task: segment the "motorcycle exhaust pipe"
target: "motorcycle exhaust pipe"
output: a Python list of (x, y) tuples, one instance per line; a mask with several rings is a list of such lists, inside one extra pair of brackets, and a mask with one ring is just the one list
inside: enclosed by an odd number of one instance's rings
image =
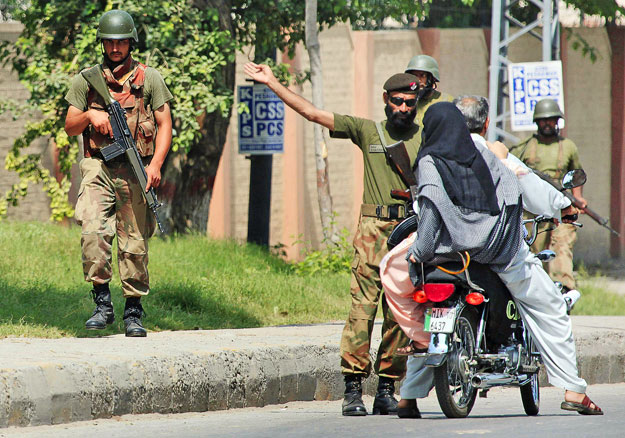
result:
[(476, 374), (471, 377), (471, 385), (476, 388), (480, 389), (484, 389), (496, 386), (502, 386), (510, 384), (517, 381), (517, 379), (509, 374), (497, 373), (495, 374)]

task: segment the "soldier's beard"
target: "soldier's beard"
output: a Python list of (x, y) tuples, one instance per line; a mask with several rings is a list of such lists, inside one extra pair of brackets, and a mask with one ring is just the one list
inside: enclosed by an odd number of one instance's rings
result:
[(416, 115), (416, 107), (411, 110), (407, 112), (398, 111), (394, 113), (389, 104), (385, 105), (385, 113), (387, 117), (388, 122), (394, 127), (401, 130), (405, 130), (409, 129), (413, 126)]
[(558, 135), (558, 127), (554, 128), (548, 125), (544, 125), (542, 128), (539, 124), (538, 130), (539, 134), (544, 137), (553, 137)]

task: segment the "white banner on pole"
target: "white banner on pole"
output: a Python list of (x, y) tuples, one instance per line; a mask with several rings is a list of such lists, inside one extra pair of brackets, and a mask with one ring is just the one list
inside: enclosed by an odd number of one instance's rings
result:
[[(561, 61), (548, 61), (546, 62), (533, 62), (509, 64), (508, 69), (511, 122), (511, 130), (516, 131), (529, 131), (537, 129), (533, 121), (533, 113), (536, 103), (545, 98), (549, 98), (555, 100), (564, 112), (563, 79)], [(561, 118), (559, 122), (561, 128), (565, 125)]]

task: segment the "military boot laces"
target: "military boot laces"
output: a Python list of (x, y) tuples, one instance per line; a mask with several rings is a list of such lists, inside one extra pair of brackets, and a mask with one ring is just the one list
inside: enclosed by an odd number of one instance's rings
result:
[(373, 406), (373, 415), (381, 415), (396, 414), (398, 402), (394, 397), (395, 388), (393, 380), (385, 377), (380, 377), (378, 387)]
[(112, 324), (115, 320), (111, 298), (110, 291), (107, 290), (103, 291), (90, 290), (96, 306), (92, 316), (86, 321), (85, 326), (87, 330), (100, 330), (105, 329), (107, 325)]
[(367, 412), (362, 399), (362, 389), (360, 377), (346, 376), (345, 379), (345, 389), (344, 398), (342, 406), (342, 414), (345, 416), (366, 416)]
[(140, 303), (139, 298), (132, 297), (127, 299), (124, 312), (125, 334), (126, 337), (147, 337), (147, 331), (142, 324), (141, 317), (145, 315), (145, 311)]

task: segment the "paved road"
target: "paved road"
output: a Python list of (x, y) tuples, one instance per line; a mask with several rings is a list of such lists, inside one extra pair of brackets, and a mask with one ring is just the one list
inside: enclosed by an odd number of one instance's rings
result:
[[(603, 416), (586, 417), (558, 409), (562, 398), (562, 391), (553, 387), (541, 388), (541, 411), (539, 416), (527, 417), (523, 412), (518, 389), (491, 389), (487, 399), (478, 399), (471, 415), (465, 419), (447, 420), (441, 412), (434, 394), (420, 403), (424, 418), (420, 420), (404, 419), (388, 416), (369, 416), (365, 418), (349, 418), (340, 416), (340, 401), (294, 402), (257, 408), (248, 408), (189, 414), (156, 415), (128, 415), (106, 420), (95, 420), (62, 425), (0, 429), (0, 438), (32, 437), (59, 438), (117, 438), (138, 437), (162, 438), (211, 437), (263, 438), (300, 437), (392, 437), (425, 436), (429, 438), (446, 437), (494, 437), (529, 438), (545, 437), (580, 438), (585, 437), (620, 438), (625, 435), (625, 383), (590, 386), (588, 393), (607, 413)], [(372, 397), (365, 396), (368, 407), (372, 404)]]
[[(0, 428), (10, 426), (33, 426), (64, 423), (131, 414), (198, 412), (268, 405), (298, 400), (336, 400), (342, 398), (343, 384), (339, 367), (339, 345), (343, 322), (307, 326), (273, 327), (249, 329), (150, 333), (147, 338), (126, 338), (122, 335), (93, 338), (36, 339), (10, 338), (0, 340)], [(577, 347), (579, 372), (590, 384), (622, 383), (625, 375), (625, 317), (601, 317), (577, 316), (572, 318)], [(367, 394), (374, 394), (377, 378), (365, 380), (364, 389)], [(380, 324), (376, 322), (374, 346), (379, 342)], [(329, 412), (338, 412), (339, 408), (332, 408)]]

